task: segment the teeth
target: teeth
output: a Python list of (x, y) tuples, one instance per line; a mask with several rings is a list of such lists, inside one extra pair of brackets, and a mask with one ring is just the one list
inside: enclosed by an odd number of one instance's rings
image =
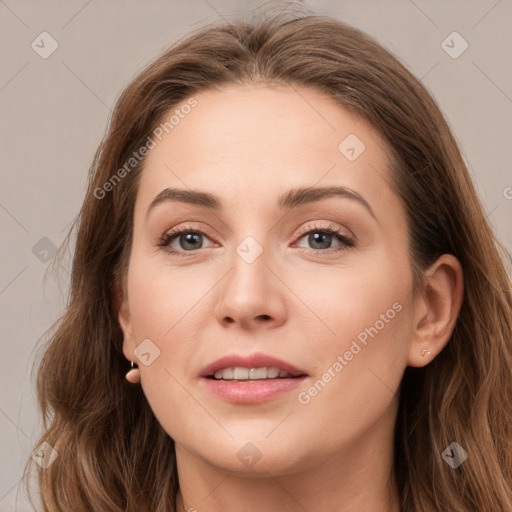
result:
[(235, 367), (233, 370), (233, 379), (238, 380), (244, 380), (249, 378), (249, 369), (240, 367)]
[(251, 368), (249, 371), (249, 377), (251, 380), (266, 379), (268, 375), (268, 372), (266, 368)]
[(224, 374), (224, 378), (229, 379), (233, 379), (233, 373), (234, 373), (232, 368), (228, 368), (220, 371), (222, 372), (223, 370)]
[(276, 368), (268, 368), (267, 373), (267, 378), (274, 378), (278, 377), (280, 371)]
[(240, 367), (236, 367), (234, 368), (227, 368), (216, 371), (214, 375), (215, 379), (232, 380), (258, 380), (280, 378), (288, 378), (293, 376), (285, 371), (274, 367), (252, 368), (251, 369)]

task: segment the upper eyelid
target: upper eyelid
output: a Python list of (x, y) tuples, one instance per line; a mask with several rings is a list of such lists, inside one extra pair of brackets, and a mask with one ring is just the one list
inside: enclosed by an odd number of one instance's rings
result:
[[(334, 223), (330, 223), (323, 225), (318, 225), (319, 221), (309, 221), (314, 223), (314, 225), (306, 225), (298, 230), (298, 232), (294, 235), (295, 239), (299, 239), (311, 232), (316, 230), (321, 231), (338, 230), (342, 232), (338, 233), (334, 233), (334, 236), (344, 236), (356, 242), (357, 238), (352, 233), (351, 231), (344, 227), (337, 227)], [(199, 233), (208, 237), (213, 242), (218, 243), (215, 237), (211, 236), (207, 231), (201, 228), (197, 228), (189, 224), (187, 224), (179, 228), (172, 228), (166, 231), (162, 236), (162, 238), (169, 237), (169, 242), (175, 239), (179, 236), (186, 233)], [(346, 234), (342, 231), (349, 231)], [(328, 221), (323, 221), (324, 222), (330, 222)]]
[[(321, 225), (305, 226), (302, 228), (300, 228), (296, 236), (301, 236), (315, 230), (321, 231), (324, 230), (330, 230), (328, 229), (339, 231), (342, 233), (338, 233), (354, 239), (356, 238), (351, 231), (346, 228), (342, 226), (341, 227), (335, 224), (331, 223), (332, 224)], [(318, 221), (312, 221), (316, 223), (320, 221)], [(328, 222), (327, 220), (323, 222)], [(346, 231), (348, 233), (343, 233)]]
[[(190, 224), (186, 224), (181, 227), (176, 227), (170, 228), (164, 231), (163, 235), (170, 234), (168, 233), (180, 234), (183, 232), (197, 232), (208, 235), (208, 230), (200, 227), (196, 227)], [(306, 221), (306, 223), (311, 222), (315, 223), (324, 222), (328, 223), (324, 225), (306, 225), (303, 227), (299, 228), (296, 234), (298, 235), (313, 229), (318, 229), (339, 228), (335, 223), (326, 220), (322, 221), (314, 220), (316, 221)], [(341, 225), (340, 229), (348, 231), (351, 235), (351, 231)]]

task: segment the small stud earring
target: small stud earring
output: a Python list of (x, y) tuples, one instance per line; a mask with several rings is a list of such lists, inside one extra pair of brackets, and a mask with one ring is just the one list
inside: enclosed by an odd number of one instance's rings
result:
[(425, 349), (424, 348), (421, 352), (421, 356), (424, 357), (426, 357), (424, 356), (428, 354), (429, 355), (432, 353), (429, 350)]
[(131, 363), (131, 369), (126, 375), (126, 380), (130, 382), (131, 383), (136, 384), (140, 382), (140, 373), (138, 367), (134, 367), (134, 364), (132, 360)]

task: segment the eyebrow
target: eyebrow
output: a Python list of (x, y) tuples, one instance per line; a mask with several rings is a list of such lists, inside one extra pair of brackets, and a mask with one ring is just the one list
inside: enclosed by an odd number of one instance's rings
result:
[[(365, 207), (374, 219), (377, 219), (369, 203), (360, 195), (356, 192), (347, 188), (338, 186), (330, 186), (328, 187), (314, 187), (298, 188), (290, 190), (279, 197), (277, 203), (279, 210), (290, 209), (320, 201), (321, 200), (337, 196), (355, 201)], [(153, 200), (147, 209), (146, 216), (158, 205), (164, 202), (175, 201), (207, 208), (216, 211), (222, 210), (222, 200), (217, 196), (213, 194), (196, 190), (188, 190), (172, 188), (166, 188), (159, 193)]]

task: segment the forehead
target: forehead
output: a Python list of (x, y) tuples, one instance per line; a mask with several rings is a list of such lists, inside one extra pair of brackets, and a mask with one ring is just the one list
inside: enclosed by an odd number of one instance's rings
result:
[(325, 94), (315, 89), (295, 86), (230, 85), (194, 95), (195, 106), (184, 108), (190, 98), (175, 107), (162, 120), (160, 139), (153, 137), (155, 144), (147, 156), (141, 178), (137, 202), (137, 208), (147, 207), (155, 196), (166, 187), (207, 190), (232, 202), (252, 203), (263, 200), (268, 201), (272, 192), (276, 195), (295, 187), (339, 184), (354, 189), (364, 189), (368, 195), (382, 198), (382, 188), (386, 183), (387, 165), (386, 148), (382, 139), (369, 123), (347, 110)]

